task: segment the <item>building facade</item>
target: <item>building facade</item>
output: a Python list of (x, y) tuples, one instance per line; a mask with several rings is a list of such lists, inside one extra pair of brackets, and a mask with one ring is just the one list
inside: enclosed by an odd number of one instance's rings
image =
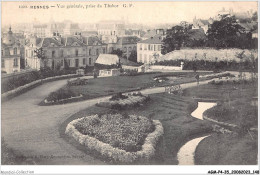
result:
[(135, 36), (125, 36), (121, 37), (115, 37), (117, 38), (113, 41), (108, 43), (107, 46), (108, 53), (110, 53), (114, 50), (120, 49), (123, 53), (123, 55), (122, 56), (128, 59), (130, 56), (132, 52), (137, 50), (137, 42), (141, 41), (139, 40), (141, 39)]
[[(80, 67), (93, 66), (99, 54), (106, 53), (106, 45), (102, 44), (102, 42), (96, 37), (83, 37), (79, 35), (65, 37), (61, 37), (58, 33), (52, 37), (42, 38), (32, 37), (29, 42), (25, 47), (25, 62), (26, 66), (39, 70), (40, 68), (45, 66), (49, 67), (53, 69), (62, 69), (67, 67), (80, 68)], [(44, 60), (37, 57), (35, 50), (39, 49), (42, 48), (44, 55)]]
[(125, 35), (125, 25), (123, 21), (100, 21), (100, 22), (97, 26), (98, 35), (105, 36), (121, 36)]
[(17, 43), (10, 26), (8, 33), (2, 39), (1, 46), (2, 44), (1, 53), (1, 69), (2, 73), (7, 73), (7, 74), (20, 71), (20, 64), (21, 50), (20, 43)]
[(160, 35), (156, 35), (148, 39), (141, 41), (137, 43), (137, 62), (145, 63), (146, 64), (150, 64), (156, 62), (162, 54), (161, 53), (161, 49), (163, 42), (162, 43), (163, 37)]

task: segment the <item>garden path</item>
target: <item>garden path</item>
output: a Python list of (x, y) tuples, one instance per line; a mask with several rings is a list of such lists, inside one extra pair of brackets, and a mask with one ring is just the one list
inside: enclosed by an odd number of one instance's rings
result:
[[(68, 164), (72, 165), (91, 164), (106, 164), (103, 162), (93, 157), (83, 153), (72, 145), (67, 143), (64, 139), (60, 137), (58, 129), (59, 127), (68, 117), (77, 112), (95, 104), (100, 101), (107, 100), (109, 96), (83, 101), (61, 105), (45, 106), (40, 106), (38, 105), (49, 93), (57, 90), (66, 84), (67, 80), (60, 80), (43, 84), (10, 100), (1, 104), (2, 118), (1, 120), (2, 124), (2, 135), (9, 147), (21, 153), (26, 157), (38, 158), (40, 160), (39, 164), (60, 165), (60, 164), (64, 165)], [(162, 93), (166, 89), (162, 87), (146, 89), (140, 91), (144, 94)], [(183, 89), (190, 87), (197, 86), (197, 82), (184, 84), (182, 86)], [(208, 83), (208, 81), (202, 81), (199, 85)]]

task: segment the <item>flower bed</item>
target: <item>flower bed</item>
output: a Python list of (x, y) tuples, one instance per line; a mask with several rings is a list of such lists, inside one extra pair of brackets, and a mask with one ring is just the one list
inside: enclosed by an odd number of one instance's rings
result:
[(77, 98), (81, 98), (84, 96), (81, 94), (77, 94), (68, 89), (60, 89), (57, 91), (53, 92), (48, 95), (48, 96), (44, 101), (44, 103), (50, 104), (51, 103), (55, 103), (59, 102), (73, 99)]
[(127, 95), (123, 95), (120, 93), (113, 96), (108, 100), (110, 101), (104, 102), (100, 102), (96, 104), (97, 106), (109, 108), (114, 109), (123, 109), (127, 107), (134, 107), (136, 105), (140, 104), (149, 100), (149, 97), (147, 96), (142, 95), (139, 91), (138, 93), (130, 93)]
[(242, 79), (235, 77), (233, 78), (219, 79), (213, 80), (207, 83), (217, 85), (223, 85), (225, 83), (230, 83), (237, 84), (244, 83), (248, 83), (252, 82), (252, 79), (246, 78), (247, 79)]
[(236, 76), (228, 72), (220, 72), (222, 73), (217, 73), (201, 76), (199, 77), (202, 78), (206, 78), (210, 79), (215, 78), (230, 77), (234, 77)]
[(155, 152), (155, 147), (160, 137), (164, 133), (162, 125), (158, 120), (150, 120), (144, 117), (131, 115), (129, 116), (123, 116), (119, 114), (113, 115), (106, 115), (101, 116), (96, 115), (90, 116), (74, 120), (68, 124), (65, 133), (70, 136), (77, 140), (80, 144), (85, 145), (88, 149), (97, 151), (103, 156), (110, 158), (117, 162), (130, 163), (139, 160), (147, 160), (154, 156)]

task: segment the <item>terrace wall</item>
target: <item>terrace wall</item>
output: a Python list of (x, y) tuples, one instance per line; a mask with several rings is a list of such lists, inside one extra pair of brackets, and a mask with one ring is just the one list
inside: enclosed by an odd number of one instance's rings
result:
[(224, 60), (231, 60), (240, 61), (239, 58), (238, 58), (235, 56), (243, 51), (245, 51), (244, 55), (248, 58), (250, 57), (251, 53), (256, 57), (258, 56), (258, 54), (257, 50), (252, 50), (244, 49), (246, 50), (240, 49), (219, 49), (219, 50), (211, 48), (198, 48), (194, 49), (188, 48), (184, 48), (186, 49), (176, 50), (160, 57), (159, 61), (167, 60), (171, 60), (180, 59), (189, 60), (198, 59), (211, 60), (215, 61), (217, 57), (218, 62), (219, 61)]

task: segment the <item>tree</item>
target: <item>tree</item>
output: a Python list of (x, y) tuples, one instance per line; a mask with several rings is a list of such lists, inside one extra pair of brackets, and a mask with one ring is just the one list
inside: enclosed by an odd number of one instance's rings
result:
[(214, 47), (220, 48), (237, 47), (239, 42), (240, 43), (241, 43), (239, 40), (240, 36), (245, 33), (245, 31), (243, 27), (238, 24), (234, 16), (222, 15), (220, 21), (214, 21), (208, 31), (208, 39)]
[(118, 56), (118, 57), (122, 57), (123, 53), (123, 51), (119, 49), (115, 50), (112, 50), (111, 54), (114, 54)]
[(43, 60), (44, 65), (43, 63), (44, 67), (44, 69), (47, 65), (47, 60), (44, 53), (42, 46), (41, 48), (37, 49), (37, 47), (35, 51), (34, 49), (34, 53), (36, 53), (36, 57), (40, 59), (42, 62)]
[(137, 51), (136, 50), (132, 50), (130, 55), (129, 58), (130, 61), (137, 62)]
[(167, 34), (165, 39), (163, 41), (162, 50), (162, 54), (165, 54), (175, 50), (178, 50), (184, 45), (188, 38), (188, 33), (189, 27), (177, 26), (179, 25), (172, 27), (172, 29), (167, 30)]

